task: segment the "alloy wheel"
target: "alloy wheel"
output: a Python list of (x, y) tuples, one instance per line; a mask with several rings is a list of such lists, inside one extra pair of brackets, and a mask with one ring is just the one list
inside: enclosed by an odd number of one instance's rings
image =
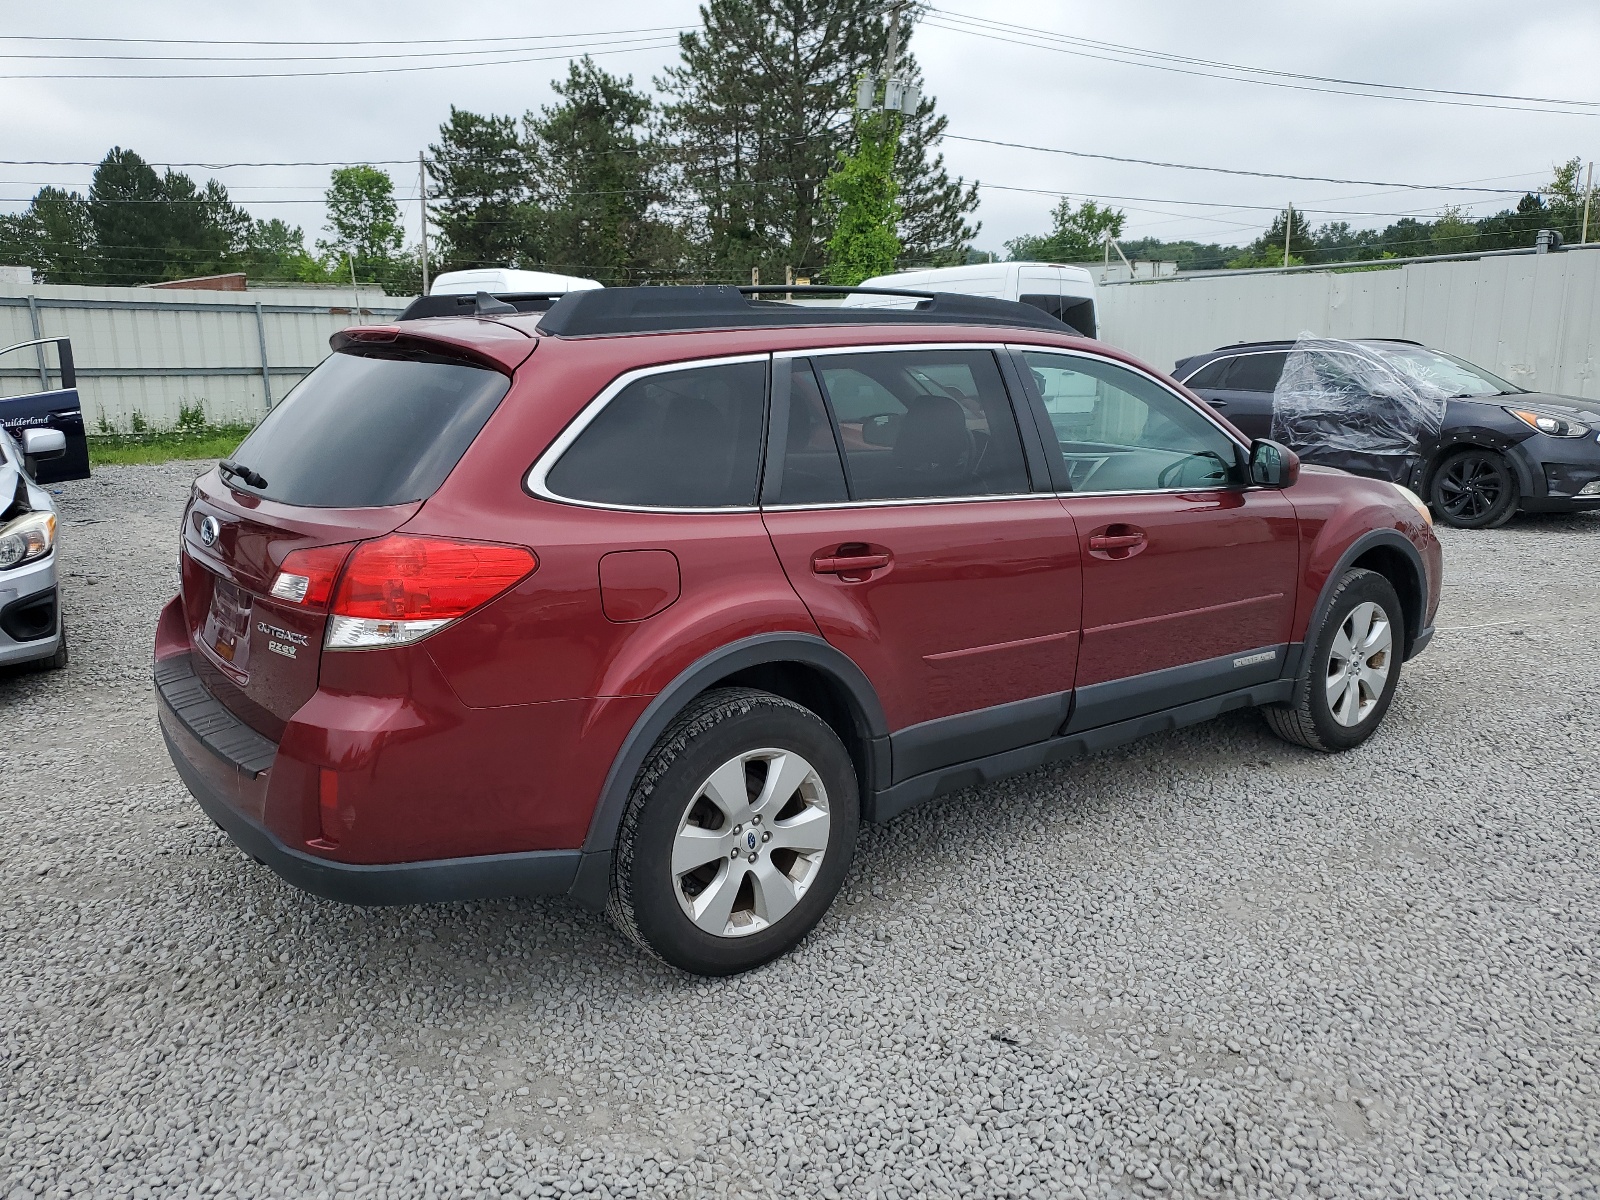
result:
[(682, 815), (672, 847), (671, 871), (675, 893), (685, 914), (704, 932), (721, 937), (742, 937), (778, 923), (793, 909), (817, 876), (828, 846), (831, 821), (826, 790), (816, 769), (802, 756), (790, 750), (767, 748), (746, 752), (719, 766), (695, 793)]
[(1392, 665), (1393, 639), (1389, 617), (1377, 603), (1364, 602), (1351, 609), (1333, 639), (1325, 674), (1325, 686), (1329, 707), (1334, 718), (1341, 726), (1352, 727), (1359, 725), (1375, 708), (1384, 692)]
[(1503, 466), (1495, 455), (1474, 452), (1460, 455), (1450, 460), (1442, 470), (1437, 487), (1439, 502), (1449, 517), (1457, 521), (1474, 522), (1483, 518), (1501, 502), (1511, 482)]

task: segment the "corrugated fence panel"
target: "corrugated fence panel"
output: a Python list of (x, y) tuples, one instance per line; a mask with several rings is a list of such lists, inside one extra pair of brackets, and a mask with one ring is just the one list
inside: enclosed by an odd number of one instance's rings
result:
[[(359, 319), (348, 290), (270, 289), (240, 293), (37, 285), (27, 289), (0, 290), (0, 348), (40, 337), (70, 336), (88, 425), (127, 428), (136, 413), (157, 428), (175, 423), (182, 408), (198, 406), (215, 422), (254, 421), (268, 409), (267, 380), (275, 402), (327, 355), (330, 335), (353, 324), (393, 319), (410, 298), (364, 295)], [(39, 390), (38, 353), (29, 348), (0, 358), (0, 396)], [(54, 349), (46, 350), (52, 385), (58, 378)], [(263, 379), (262, 343), (271, 372)]]
[(1489, 257), (1471, 262), (1417, 263), (1377, 270), (1207, 276), (1101, 286), (1099, 294), (1101, 332), (1104, 339), (1167, 371), (1181, 358), (1237, 342), (1293, 338), (1303, 333), (1348, 338), (1383, 336), (1411, 338), (1476, 363), (1524, 387), (1600, 399), (1600, 250), (1585, 248), (1556, 254)]

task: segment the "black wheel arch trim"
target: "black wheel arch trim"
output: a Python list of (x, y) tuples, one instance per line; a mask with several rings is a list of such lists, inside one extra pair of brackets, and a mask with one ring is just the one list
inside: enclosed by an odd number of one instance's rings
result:
[(603, 855), (607, 866), (632, 784), (649, 751), (674, 718), (696, 696), (723, 678), (754, 667), (796, 662), (821, 671), (844, 689), (867, 759), (867, 778), (860, 781), (863, 798), (886, 784), (889, 764), (887, 721), (875, 690), (852, 659), (817, 635), (795, 632), (758, 635), (736, 641), (709, 653), (685, 669), (655, 696), (628, 734), (614, 758), (598, 799), (583, 846), (587, 870), (581, 870), (573, 893), (582, 902), (591, 903), (598, 889), (599, 859)]
[(1497, 453), (1509, 466), (1519, 487), (1519, 500), (1544, 496), (1544, 481), (1541, 464), (1537, 463), (1524, 444), (1527, 439), (1510, 438), (1496, 430), (1469, 430), (1452, 433), (1450, 441), (1441, 445), (1422, 469), (1414, 490), (1428, 503), (1435, 477), (1448, 459), (1464, 452), (1477, 450)]
[[(1401, 551), (1412, 570), (1419, 600), (1418, 612), (1405, 612), (1405, 651), (1402, 661), (1408, 661), (1421, 651), (1432, 634), (1431, 627), (1426, 630), (1427, 637), (1423, 638), (1428, 598), (1428, 577), (1421, 555), (1415, 546), (1398, 530), (1388, 528), (1369, 531), (1356, 539), (1340, 556), (1323, 587), (1306, 628), (1303, 646), (1312, 645), (1330, 607), (1339, 581), (1360, 557), (1375, 548), (1392, 548)], [(1308, 665), (1304, 660), (1296, 664), (1296, 676)]]

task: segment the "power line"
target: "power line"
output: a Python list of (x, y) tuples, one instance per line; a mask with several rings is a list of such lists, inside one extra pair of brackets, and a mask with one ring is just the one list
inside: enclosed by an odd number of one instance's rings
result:
[(564, 60), (577, 57), (579, 49), (592, 56), (664, 49), (678, 44), (676, 38), (638, 39), (638, 44), (627, 46), (607, 46), (585, 49), (581, 44), (573, 47), (573, 53), (526, 56), (458, 63), (441, 63), (319, 71), (198, 73), (66, 73), (11, 75), (11, 80), (181, 80), (311, 78), (446, 70)]
[(1370, 186), (1408, 190), (1465, 192), (1522, 195), (1526, 189), (1501, 189), (1451, 185), (1434, 185), (1293, 174), (1179, 163), (1018, 143), (993, 139), (947, 133), (943, 135), (946, 139), (1113, 162), (1250, 177), (1298, 181), (1326, 182), (1345, 185)]
[[(583, 41), (542, 45), (500, 46), (466, 49), (350, 54), (197, 55), (61, 54), (0, 52), (0, 60), (71, 62), (223, 62), (264, 63), (304, 61), (363, 61), (421, 58), (431, 59), (507, 53), (513, 50), (547, 50), (589, 46), (602, 46), (643, 40), (643, 32), (598, 41)], [(662, 35), (656, 33), (649, 40), (660, 40)], [(585, 39), (595, 35), (574, 35)], [(30, 78), (56, 76), (24, 76)]]
[[(1015, 26), (933, 10), (933, 16), (923, 22), (927, 27), (1096, 60), (1187, 75), (1305, 91), (1437, 105), (1580, 116), (1600, 116), (1600, 102), (1579, 100), (1547, 100), (1529, 97), (1506, 97), (1532, 101), (1536, 104), (1499, 104), (1449, 97), (1474, 93), (1335, 80), (1349, 86), (1319, 86), (1314, 83), (1292, 83), (1289, 79), (1315, 80), (1324, 78), (1189, 58)], [(1200, 65), (1238, 72), (1251, 72), (1283, 78), (1256, 78), (1239, 74), (1219, 74), (1217, 70), (1200, 69)], [(1353, 91), (1350, 86), (1389, 89), (1382, 91)], [(1579, 108), (1540, 107), (1540, 105), (1571, 104)], [(1413, 95), (1408, 92), (1434, 92), (1438, 95)], [(959, 23), (942, 23), (938, 17)]]
[(455, 38), (372, 39), (350, 38), (327, 40), (192, 39), (172, 38), (103, 37), (76, 35), (40, 35), (0, 34), (0, 41), (55, 42), (110, 44), (221, 46), (227, 45), (264, 46), (437, 45), (471, 43), (495, 43), (537, 41), (568, 37), (579, 38), (631, 34), (678, 32), (699, 28), (697, 24), (569, 33), (536, 34)]

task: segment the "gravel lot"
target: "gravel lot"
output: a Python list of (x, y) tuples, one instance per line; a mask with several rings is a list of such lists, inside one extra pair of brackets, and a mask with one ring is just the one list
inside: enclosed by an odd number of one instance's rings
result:
[(61, 496), (73, 661), (65, 674), (0, 680), (0, 1197), (93, 1196), (942, 1196), (1600, 1196), (1600, 865), (1598, 861), (1600, 517), (1523, 519), (1498, 532), (1445, 534), (1448, 580), (1437, 641), (1405, 674), (1386, 727), (1362, 750), (1330, 759), (1279, 744), (1249, 712), (943, 801), (864, 834), (856, 872), (836, 909), (798, 953), (746, 977), (705, 983), (643, 959), (597, 917), (554, 900), (362, 911), (302, 896), (241, 856), (198, 811), (169, 765), (153, 716), (147, 657), (157, 610), (174, 586), (175, 528), (195, 464), (104, 469)]

